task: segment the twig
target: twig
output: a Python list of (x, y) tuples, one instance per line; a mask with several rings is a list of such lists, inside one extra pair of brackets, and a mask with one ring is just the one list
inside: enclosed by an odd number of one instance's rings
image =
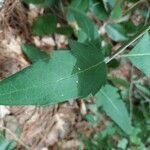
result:
[(144, 103), (149, 103), (150, 105), (150, 101), (149, 97), (148, 97), (139, 90), (138, 91), (138, 92), (140, 95), (141, 96), (145, 99), (145, 102), (141, 102)]
[(148, 11), (146, 15), (145, 23), (143, 24), (147, 25), (148, 23), (150, 13), (150, 9), (148, 4)]
[(145, 32), (149, 31), (150, 30), (150, 26), (147, 26), (146, 29), (143, 30), (139, 33), (132, 39), (127, 43), (125, 44), (115, 52), (112, 56), (108, 57), (104, 60), (106, 62), (104, 63), (109, 63), (111, 60), (115, 58), (119, 55), (126, 50), (127, 46), (128, 47), (141, 37), (145, 34)]
[(24, 144), (24, 142), (17, 137), (11, 130), (3, 126), (0, 126), (0, 130), (4, 130), (8, 132), (14, 139), (16, 141), (21, 145), (23, 146), (28, 150), (30, 150), (30, 148)]
[(123, 13), (123, 16), (127, 15), (127, 14), (133, 10), (142, 3), (147, 1), (145, 0), (141, 0), (139, 1), (138, 1), (135, 3), (127, 10)]
[(132, 102), (133, 104), (132, 97), (133, 83), (133, 73), (134, 69), (132, 65), (131, 70), (131, 77), (130, 81), (129, 94), (130, 110), (130, 119), (132, 123), (132, 121), (133, 107), (133, 106)]

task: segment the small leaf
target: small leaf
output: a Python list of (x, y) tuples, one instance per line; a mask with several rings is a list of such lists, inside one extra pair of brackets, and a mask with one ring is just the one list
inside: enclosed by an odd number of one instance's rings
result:
[(106, 0), (104, 1), (105, 5), (110, 5), (108, 7), (114, 8), (115, 4), (115, 0)]
[(150, 36), (148, 32), (143, 36), (143, 37), (133, 49), (126, 55), (124, 55), (124, 56), (129, 58), (132, 63), (139, 69), (148, 76), (150, 76), (150, 71), (149, 66), (150, 68), (150, 61), (149, 63), (150, 57)]
[(137, 87), (138, 91), (139, 90), (146, 95), (150, 97), (150, 87), (147, 87), (143, 85), (141, 85), (138, 83), (134, 85)]
[(1, 132), (0, 133), (0, 149), (3, 150), (14, 150), (17, 144), (17, 142), (16, 141), (5, 138), (4, 134)]
[(75, 31), (75, 34), (78, 39), (78, 43), (79, 42), (85, 43), (87, 40), (87, 34), (82, 30), (77, 30), (79, 31)]
[(104, 44), (102, 48), (102, 52), (106, 58), (106, 56), (110, 56), (112, 51), (112, 46), (109, 44), (105, 42), (103, 42)]
[(105, 138), (109, 136), (111, 136), (116, 132), (116, 128), (114, 126), (112, 122), (108, 124), (104, 130), (99, 133), (98, 134), (99, 137), (101, 134), (101, 138)]
[(77, 23), (81, 30), (83, 30), (87, 36), (87, 39), (90, 40), (94, 40), (100, 37), (98, 31), (97, 27), (95, 25), (92, 21), (91, 19), (81, 12), (72, 8), (70, 8), (70, 12), (72, 13), (75, 18), (75, 19), (77, 22)]
[(120, 24), (115, 24), (109, 23), (111, 24), (107, 24), (105, 27), (107, 33), (110, 38), (115, 41), (123, 41), (128, 40), (128, 37), (127, 37), (125, 28)]
[(65, 25), (67, 26), (63, 26), (56, 28), (56, 33), (64, 35), (71, 35), (73, 33), (73, 29), (69, 26)]
[(117, 147), (123, 149), (121, 150), (125, 150), (127, 146), (128, 142), (129, 141), (125, 138), (124, 138), (120, 140), (119, 141), (117, 145)]
[(108, 63), (108, 67), (115, 69), (116, 68), (120, 65), (120, 63), (117, 59), (113, 59)]
[(120, 95), (118, 94), (118, 90), (110, 85), (107, 85), (101, 89), (96, 95), (97, 100), (96, 102), (98, 106), (102, 106), (104, 111), (105, 111), (108, 116), (122, 129), (125, 133), (130, 134), (131, 129), (131, 125), (129, 116), (126, 108), (124, 103), (123, 102), (120, 98)]
[(123, 22), (121, 24), (126, 31), (128, 35), (133, 35), (138, 32), (138, 31), (142, 29), (143, 25), (141, 24), (137, 26), (136, 25), (135, 26), (133, 22), (128, 20), (129, 21)]
[(107, 19), (108, 17), (108, 15), (106, 11), (102, 1), (92, 0), (92, 5), (90, 9), (93, 13), (95, 16), (96, 17), (101, 20), (102, 20), (102, 21)]
[(147, 8), (140, 10), (141, 14), (146, 18), (150, 18), (150, 8)]
[(122, 10), (123, 0), (116, 0), (115, 6), (112, 11), (111, 13), (111, 17), (114, 19), (117, 19), (121, 17), (122, 15)]
[(78, 0), (72, 0), (71, 5), (70, 3), (70, 7), (77, 9), (83, 12), (87, 11), (87, 10), (89, 6), (89, 0), (83, 0), (85, 1), (81, 0), (76, 1)]
[[(68, 6), (75, 9), (83, 13), (84, 13), (88, 10), (89, 4), (89, 0), (72, 0), (70, 5)], [(71, 14), (70, 9), (67, 13), (67, 20), (70, 22), (74, 21), (74, 17), (72, 13)]]
[(57, 0), (44, 0), (44, 2), (43, 6), (48, 7), (55, 4), (55, 3), (59, 1)]
[(98, 118), (95, 116), (91, 114), (89, 114), (85, 116), (85, 120), (93, 125), (96, 125), (98, 121)]
[(118, 86), (119, 88), (120, 86), (128, 89), (130, 85), (128, 81), (122, 78), (116, 77), (110, 77), (110, 79), (114, 85)]
[(56, 17), (50, 14), (45, 14), (45, 15), (38, 17), (36, 21), (33, 23), (32, 28), (32, 33), (35, 35), (40, 36), (49, 35), (54, 33), (56, 29)]
[(23, 51), (27, 56), (32, 63), (33, 63), (41, 59), (43, 60), (47, 60), (47, 58), (50, 58), (50, 55), (46, 54), (48, 53), (43, 52), (38, 48), (31, 44), (24, 44), (21, 46)]

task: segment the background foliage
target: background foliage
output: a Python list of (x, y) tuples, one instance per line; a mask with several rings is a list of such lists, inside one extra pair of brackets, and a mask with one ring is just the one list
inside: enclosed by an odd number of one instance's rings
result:
[[(91, 140), (83, 136), (81, 139), (86, 146), (86, 149), (100, 149), (98, 148), (109, 149), (116, 146), (119, 149), (125, 149), (129, 147), (132, 149), (145, 149), (149, 146), (150, 120), (150, 85), (146, 85), (137, 81), (150, 76), (149, 62), (150, 58), (150, 36), (149, 32), (150, 28), (149, 16), (150, 18), (149, 1), (108, 0), (104, 1), (100, 0), (69, 0), (65, 2), (57, 0), (24, 0), (27, 4), (31, 3), (45, 8), (45, 13), (37, 18), (32, 25), (32, 34), (38, 36), (42, 37), (46, 35), (50, 36), (54, 34), (62, 34), (69, 37), (69, 42), (68, 49), (53, 51), (52, 54), (47, 54), (32, 44), (26, 43), (22, 45), (22, 49), (33, 65), (12, 76), (0, 82), (0, 105), (47, 105), (56, 104), (70, 100), (80, 98), (87, 99), (92, 96), (96, 96), (96, 102), (87, 107), (91, 113), (84, 118), (94, 126), (100, 122), (101, 115), (106, 113), (110, 120), (105, 130), (99, 133), (94, 134)], [(130, 81), (111, 76), (111, 69), (121, 63), (122, 59), (128, 61), (133, 64), (132, 69), (136, 70), (135, 77), (131, 76)], [(132, 16), (136, 11), (140, 12), (143, 19), (137, 23), (133, 22)], [(65, 21), (62, 23), (55, 9), (57, 7)], [(116, 144), (109, 140), (110, 136), (119, 138)], [(113, 45), (117, 43), (121, 46), (114, 52)], [(137, 94), (134, 94), (134, 91), (141, 91)], [(137, 102), (138, 106), (133, 105)], [(130, 7), (127, 9), (128, 3)], [(58, 22), (61, 26), (57, 26)]]

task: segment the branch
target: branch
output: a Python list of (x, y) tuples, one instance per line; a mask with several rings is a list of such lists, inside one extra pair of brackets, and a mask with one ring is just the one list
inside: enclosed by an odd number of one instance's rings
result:
[(111, 60), (115, 58), (119, 55), (126, 50), (126, 48), (133, 44), (134, 42), (140, 38), (147, 32), (150, 30), (150, 26), (149, 25), (147, 26), (141, 31), (137, 34), (130, 40), (126, 43), (113, 54), (112, 56), (108, 57), (104, 60), (106, 62), (104, 63), (109, 63)]

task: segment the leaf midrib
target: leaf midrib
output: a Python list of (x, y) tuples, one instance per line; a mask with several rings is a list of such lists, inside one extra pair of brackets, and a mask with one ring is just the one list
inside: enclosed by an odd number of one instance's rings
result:
[(109, 97), (110, 96), (106, 96), (108, 95), (102, 90), (99, 91), (103, 94), (101, 95), (105, 95), (103, 96), (106, 97), (109, 102), (111, 103), (115, 110), (119, 113), (119, 112), (118, 108), (117, 108)]
[(121, 55), (121, 57), (137, 57), (146, 56), (150, 56), (150, 53), (146, 53), (142, 54), (133, 54)]

